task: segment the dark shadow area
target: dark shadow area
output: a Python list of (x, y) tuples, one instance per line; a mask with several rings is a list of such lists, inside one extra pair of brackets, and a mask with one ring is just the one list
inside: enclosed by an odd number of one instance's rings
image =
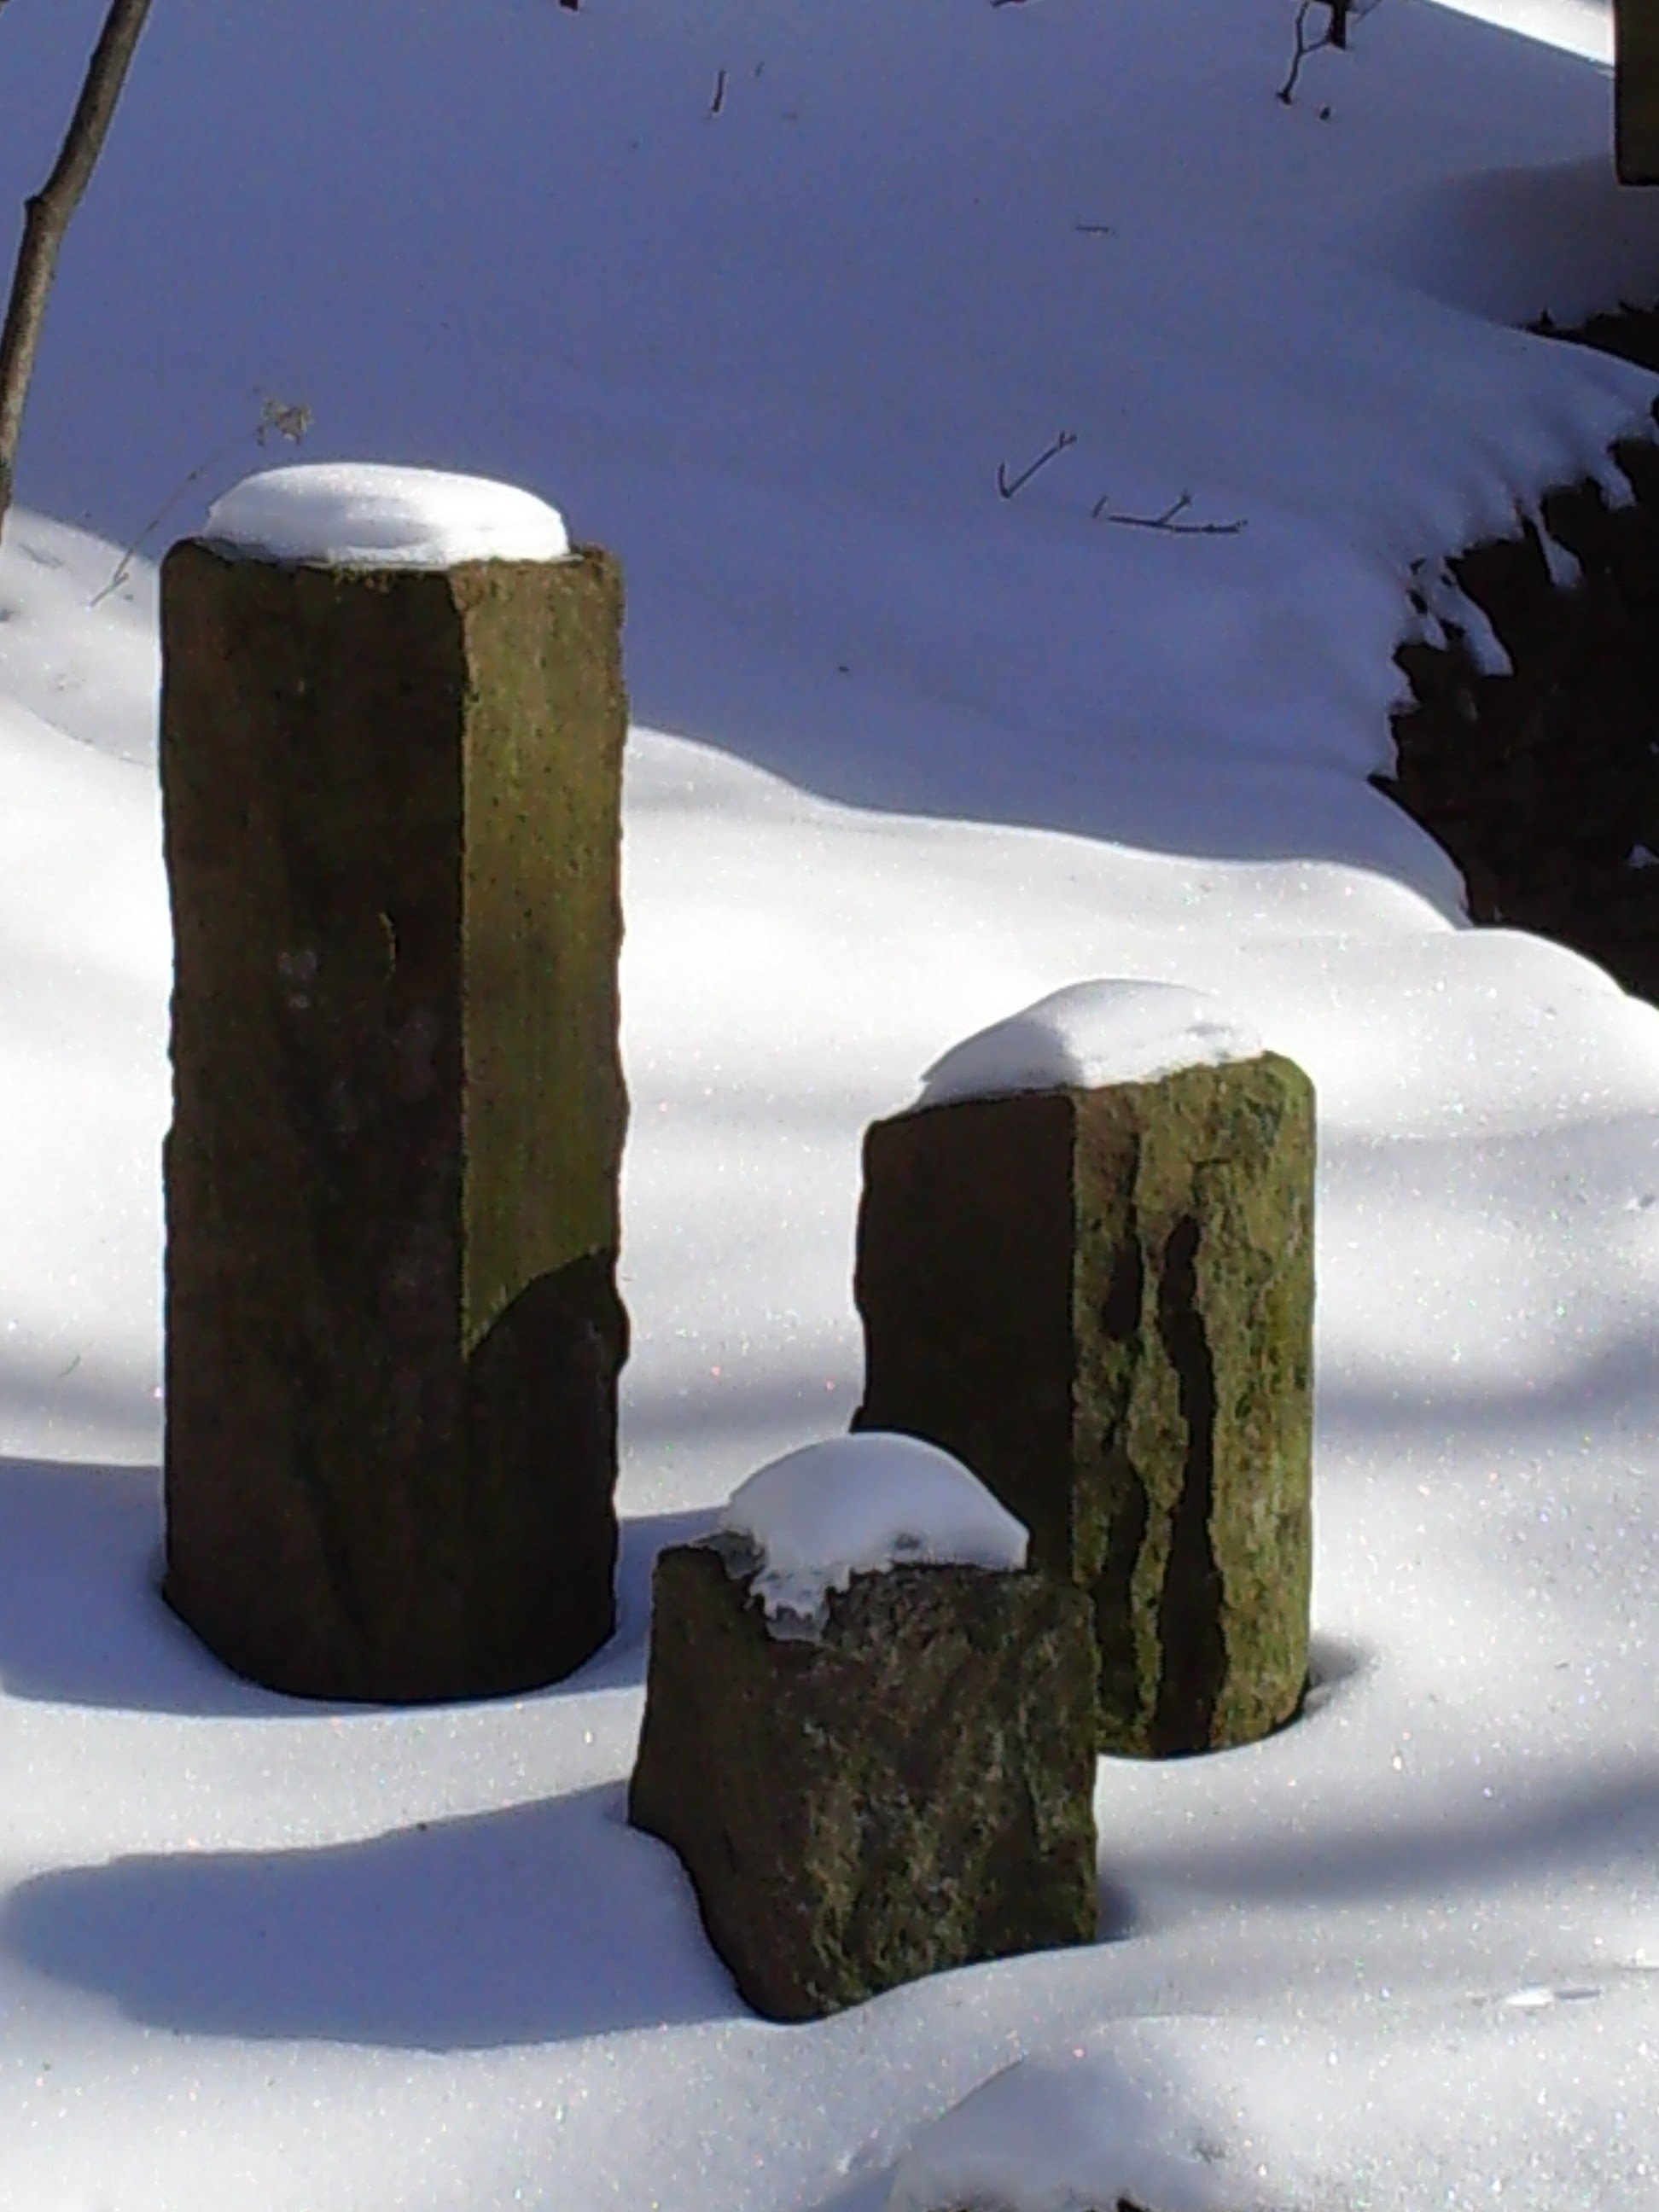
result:
[[(291, 1698), (264, 1689), (231, 1673), (173, 1614), (161, 1595), (162, 1510), (159, 1469), (0, 1459), (0, 1688), (11, 1696), (106, 1708), (240, 1718), (362, 1713), (383, 1708)], [(665, 1545), (692, 1541), (707, 1532), (715, 1516), (713, 1509), (624, 1519), (620, 1533), (617, 1632), (584, 1668), (534, 1697), (629, 1686), (642, 1681), (653, 1564)]]
[[(1462, 874), (1472, 921), (1531, 931), (1585, 955), (1636, 994), (1659, 1003), (1659, 447), (1651, 431), (1613, 448), (1632, 496), (1615, 505), (1592, 479), (1545, 493), (1539, 507), (1550, 538), (1577, 563), (1577, 580), (1562, 582), (1532, 520), (1518, 517), (1514, 534), (1468, 547), (1446, 564), (1462, 592), (1486, 618), (1511, 664), (1507, 673), (1488, 670), (1465, 629), (1444, 618), (1437, 634), (1402, 641), (1394, 654), (1412, 697), (1392, 718), (1395, 766), (1370, 779), (1438, 842)], [(1546, 321), (1534, 328), (1651, 368), (1659, 365), (1659, 310), (1629, 310), (1564, 331)], [(1418, 588), (1413, 602), (1426, 616), (1430, 596)]]
[(160, 1594), (162, 1520), (160, 1469), (7, 1459), (0, 1462), (0, 1684), (9, 1695), (87, 1705), (197, 1715), (251, 1716), (295, 1711), (294, 1705), (241, 1680), (220, 1665), (168, 1609)]
[(1324, 1713), (1342, 1699), (1349, 1685), (1370, 1673), (1376, 1664), (1376, 1656), (1364, 1646), (1352, 1641), (1316, 1631), (1311, 1638), (1307, 1686), (1295, 1719), (1312, 1719)]
[[(0, 1414), (21, 1434), (39, 1434), (43, 1415), (52, 1425), (66, 1424), (70, 1436), (94, 1425), (108, 1433), (144, 1439), (135, 1444), (135, 1453), (151, 1449), (149, 1438), (158, 1433), (154, 1398), (155, 1372), (149, 1365), (137, 1370), (95, 1354), (90, 1360), (72, 1351), (59, 1367), (51, 1368), (38, 1358), (0, 1359)], [(63, 969), (64, 983), (83, 993), (85, 983), (66, 957)], [(125, 1009), (112, 1006), (111, 1022), (127, 1020)]]
[(691, 1890), (666, 1849), (626, 1826), (623, 1787), (609, 1784), (496, 1813), (419, 1825), (346, 1845), (291, 1851), (138, 1856), (40, 1877), (20, 1887), (0, 1917), (0, 1942), (33, 1972), (112, 1999), (128, 2018), (181, 2033), (337, 2042), (437, 2051), (542, 2044), (633, 2028), (748, 2016), (702, 1936)]
[(717, 1518), (717, 1509), (708, 1508), (629, 1517), (623, 1521), (617, 1580), (617, 1626), (612, 1638), (568, 1683), (554, 1688), (583, 1692), (639, 1686), (644, 1682), (651, 1614), (652, 1577), (658, 1553), (667, 1547), (694, 1542), (708, 1534)]
[(1589, 346), (1659, 374), (1659, 305), (1644, 308), (1625, 301), (1618, 311), (1593, 316), (1577, 326), (1560, 326), (1546, 313), (1533, 327), (1539, 333)]
[(853, 2180), (811, 2208), (811, 2212), (884, 2212), (892, 2185), (892, 2168), (884, 2166), (878, 2172)]
[(1382, 1376), (1320, 1387), (1317, 1401), (1318, 1437), (1322, 1445), (1356, 1449), (1389, 1440), (1403, 1483), (1421, 1479), (1413, 1451), (1430, 1446), (1437, 1451), (1466, 1443), (1477, 1453), (1491, 1451), (1498, 1441), (1525, 1432), (1540, 1449), (1564, 1435), (1582, 1436), (1613, 1407), (1627, 1420), (1638, 1418), (1639, 1409), (1659, 1410), (1659, 1376), (1650, 1334), (1633, 1330), (1586, 1358), (1566, 1373), (1542, 1380), (1534, 1387), (1500, 1384), (1478, 1376), (1455, 1384), (1444, 1373), (1427, 1380), (1401, 1362), (1397, 1386)]
[(1104, 1869), (1097, 1870), (1097, 1942), (1103, 1945), (1126, 1942), (1143, 1931), (1146, 1924), (1144, 1914), (1131, 1891)]

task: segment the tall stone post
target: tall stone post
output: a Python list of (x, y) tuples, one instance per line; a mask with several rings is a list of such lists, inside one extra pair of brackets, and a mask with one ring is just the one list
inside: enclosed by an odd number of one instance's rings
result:
[(447, 568), (305, 565), (185, 542), (163, 563), (161, 764), (165, 844), (177, 948), (172, 1026), (174, 1116), (166, 1150), (166, 1596), (208, 1645), (236, 1671), (283, 1691), (331, 1698), (410, 1700), (471, 1697), (544, 1685), (580, 1664), (614, 1627), (616, 1384), (628, 1334), (614, 1281), (625, 1103), (618, 1045), (620, 777), (625, 730), (619, 569), (607, 556), (461, 562)]
[(1089, 1593), (1097, 1658), (1097, 1742), (1102, 1752), (1164, 1756), (1237, 1745), (1265, 1735), (1293, 1714), (1304, 1690), (1309, 1652), (1311, 1532), (1314, 1100), (1310, 1081), (1291, 1060), (1267, 1053), (1224, 1064), (1184, 1066), (1156, 1080), (955, 1099), (874, 1123), (866, 1133), (854, 1286), (866, 1344), (866, 1394), (854, 1425), (911, 1432), (958, 1456), (1030, 1530), (1031, 1564)]

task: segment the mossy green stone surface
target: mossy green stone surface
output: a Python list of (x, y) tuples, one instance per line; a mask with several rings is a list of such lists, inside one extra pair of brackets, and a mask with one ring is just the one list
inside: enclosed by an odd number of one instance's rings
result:
[(570, 1671), (613, 1624), (616, 1379), (627, 1338), (614, 1281), (624, 1102), (618, 1051), (620, 774), (626, 714), (620, 667), (620, 579), (607, 557), (366, 572), (240, 559), (188, 541), (164, 562), (161, 765), (165, 846), (174, 924), (173, 1122), (166, 1149), (166, 1477), (168, 1599), (229, 1665), (276, 1687), (331, 1697), (446, 1698), (527, 1687)]
[(1073, 1196), (1075, 1212), (1073, 1574), (1095, 1593), (1103, 1750), (1160, 1755), (1249, 1742), (1293, 1713), (1307, 1680), (1311, 1571), (1314, 1103), (1311, 1083), (1290, 1060), (1267, 1054), (1252, 1060), (1183, 1069), (1153, 1085), (1128, 1085), (1077, 1094)]
[(1040, 1948), (1093, 1941), (1098, 1916), (1091, 1730), (1093, 1665), (1085, 1600), (1043, 1576), (924, 1566), (854, 1577), (815, 1639), (780, 1638), (769, 1631), (759, 1601), (710, 1546), (665, 1550), (656, 1564), (645, 1720), (629, 1795), (629, 1820), (672, 1844), (690, 1874), (708, 1932), (748, 2003), (774, 2020), (815, 2019), (929, 1972)]
[(463, 746), (462, 1048), (465, 1073), (463, 1343), (470, 1354), (527, 1284), (619, 1243), (618, 1171), (626, 1108), (618, 1050), (617, 969), (621, 943), (619, 796), (627, 712), (620, 666), (621, 582), (615, 562), (594, 551), (578, 563), (475, 563), (451, 572), (465, 665), (471, 672)]
[(854, 1425), (917, 1433), (960, 1456), (1031, 1530), (1033, 1562), (1089, 1594), (1098, 1659), (1097, 1741), (1101, 1751), (1160, 1757), (1255, 1741), (1292, 1716), (1306, 1684), (1311, 1573), (1314, 1095), (1305, 1073), (1272, 1054), (1136, 1084), (961, 1102), (878, 1122), (867, 1133), (855, 1288), (866, 1338), (866, 1391)]

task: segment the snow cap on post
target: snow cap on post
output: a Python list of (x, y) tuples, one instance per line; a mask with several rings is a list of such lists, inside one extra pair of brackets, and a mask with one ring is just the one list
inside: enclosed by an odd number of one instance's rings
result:
[(489, 479), (428, 469), (355, 462), (292, 465), (256, 473), (244, 479), (210, 506), (202, 537), (217, 550), (280, 562), (337, 568), (443, 569), (478, 560), (551, 561), (568, 557), (569, 543), (562, 515), (533, 493)]
[(954, 1046), (927, 1071), (918, 1106), (929, 1107), (968, 1098), (1065, 1088), (1091, 1089), (1118, 1083), (1152, 1081), (1182, 1067), (1254, 1058), (1264, 1049), (1260, 1037), (1210, 993), (1164, 982), (1125, 979), (1084, 981), (1061, 988)]
[(819, 1615), (830, 1590), (846, 1590), (853, 1576), (899, 1565), (965, 1565), (1015, 1572), (1026, 1565), (1028, 1533), (960, 1460), (933, 1445), (906, 1434), (866, 1431), (802, 1447), (763, 1467), (738, 1486), (724, 1510), (719, 1533), (745, 1536), (763, 1554), (752, 1586), (769, 1617)]

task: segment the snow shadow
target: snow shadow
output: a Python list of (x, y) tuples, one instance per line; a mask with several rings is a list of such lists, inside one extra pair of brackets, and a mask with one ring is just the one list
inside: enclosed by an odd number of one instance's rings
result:
[(0, 1459), (0, 1685), (9, 1695), (71, 1704), (196, 1715), (252, 1715), (294, 1711), (293, 1703), (259, 1690), (222, 1668), (168, 1608), (159, 1593), (163, 1528), (159, 1468)]
[(494, 1813), (423, 1823), (346, 1844), (298, 1850), (143, 1855), (44, 1875), (19, 1887), (0, 1917), (0, 1943), (37, 1973), (112, 1999), (129, 2019), (185, 2034), (330, 2042), (441, 2051), (546, 2044), (622, 2030), (750, 2016), (702, 1935), (691, 1889), (667, 1848), (626, 1826), (623, 1789), (610, 1784)]
[(1206, 1838), (1201, 1845), (1116, 1854), (1113, 1874), (1130, 1894), (1216, 1898), (1235, 1904), (1297, 1905), (1308, 1908), (1473, 1890), (1489, 1896), (1503, 1885), (1651, 1865), (1659, 1854), (1659, 1766), (1643, 1763), (1617, 1773), (1571, 1770), (1528, 1789), (1506, 1783), (1503, 1799), (1469, 1813), (1431, 1808), (1417, 1818), (1360, 1827), (1332, 1826), (1318, 1834)]
[(611, 1638), (567, 1684), (556, 1685), (549, 1695), (566, 1687), (584, 1692), (634, 1687), (644, 1684), (650, 1626), (652, 1577), (658, 1553), (669, 1547), (696, 1541), (709, 1532), (717, 1516), (717, 1509), (710, 1507), (660, 1514), (629, 1516), (623, 1518), (616, 1585), (617, 1626)]
[(1287, 1728), (1311, 1720), (1324, 1713), (1346, 1695), (1347, 1686), (1370, 1672), (1376, 1664), (1376, 1654), (1364, 1644), (1316, 1629), (1310, 1637), (1308, 1678), (1303, 1701)]
[(1478, 1481), (1495, 1455), (1569, 1450), (1588, 1434), (1613, 1432), (1615, 1422), (1634, 1435), (1651, 1435), (1659, 1409), (1659, 1376), (1656, 1375), (1650, 1338), (1634, 1334), (1625, 1341), (1589, 1352), (1569, 1372), (1541, 1382), (1503, 1383), (1482, 1377), (1463, 1386), (1437, 1376), (1424, 1381), (1402, 1365), (1398, 1382), (1334, 1381), (1321, 1385), (1317, 1409), (1319, 1444), (1391, 1472), (1401, 1486), (1419, 1481), (1425, 1458), (1439, 1468), (1450, 1462), (1466, 1468), (1465, 1481)]
[(872, 2176), (864, 2176), (837, 2190), (832, 2197), (818, 2200), (811, 2209), (811, 2212), (882, 2212), (890, 2194), (894, 2169), (885, 2166)]
[[(167, 1607), (160, 1592), (163, 1519), (159, 1469), (0, 1458), (0, 1690), (11, 1696), (88, 1706), (205, 1717), (285, 1718), (363, 1711), (364, 1707), (289, 1698), (244, 1680), (222, 1665)], [(624, 1519), (617, 1571), (618, 1628), (611, 1640), (578, 1673), (538, 1695), (633, 1686), (643, 1680), (649, 1621), (651, 1572), (659, 1550), (704, 1534), (714, 1516), (712, 1509)]]

